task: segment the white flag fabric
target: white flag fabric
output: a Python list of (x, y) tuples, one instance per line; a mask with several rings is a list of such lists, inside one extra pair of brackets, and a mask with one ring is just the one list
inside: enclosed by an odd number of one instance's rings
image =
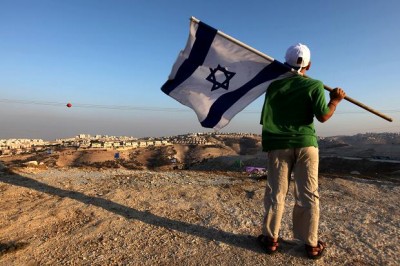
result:
[(227, 125), (234, 116), (265, 92), (272, 81), (293, 75), (288, 67), (275, 60), (271, 61), (218, 34), (217, 30), (202, 22), (191, 21), (190, 28), (190, 34), (185, 49), (181, 51), (173, 67), (168, 80), (160, 89), (165, 93), (178, 101), (194, 110), (202, 126), (208, 128), (220, 129)]

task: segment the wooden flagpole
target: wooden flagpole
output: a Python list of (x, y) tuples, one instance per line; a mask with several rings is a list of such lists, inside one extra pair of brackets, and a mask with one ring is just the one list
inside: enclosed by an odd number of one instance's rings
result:
[[(346, 96), (345, 97), (344, 99), (366, 110), (386, 120), (390, 122), (393, 122), (393, 119), (390, 117), (386, 116), (386, 115), (379, 112), (364, 104), (350, 97)], [(324, 89), (328, 91), (332, 91), (334, 89), (326, 85), (324, 85)], [(305, 74), (304, 76), (306, 76)]]
[[(238, 40), (218, 30), (217, 33), (221, 36), (227, 39), (260, 56), (272, 62), (273, 61), (278, 61), (273, 58), (269, 56)], [(346, 95), (344, 99), (370, 112), (390, 122), (394, 122), (392, 118), (385, 115), (352, 98), (351, 98), (347, 96)], [(287, 67), (292, 73), (299, 75), (299, 73), (295, 70), (284, 64), (281, 64)], [(199, 23), (201, 21), (196, 18), (192, 16), (190, 19), (195, 23)], [(324, 89), (330, 92), (334, 89), (326, 85), (324, 85)], [(307, 78), (309, 76), (303, 75)]]

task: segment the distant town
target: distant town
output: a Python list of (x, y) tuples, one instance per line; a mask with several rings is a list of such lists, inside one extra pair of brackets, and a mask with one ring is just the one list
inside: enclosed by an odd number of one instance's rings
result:
[(137, 138), (125, 136), (92, 135), (88, 134), (80, 134), (74, 137), (62, 139), (57, 139), (53, 141), (45, 141), (41, 139), (0, 139), (0, 156), (21, 154), (42, 151), (46, 151), (50, 153), (56, 148), (61, 148), (90, 149), (94, 150), (98, 149), (105, 150), (125, 150), (153, 146), (163, 146), (176, 144), (195, 145), (213, 145), (218, 144), (214, 141), (210, 142), (207, 137), (217, 137), (225, 135), (241, 137), (248, 136), (254, 136), (257, 134), (245, 133), (220, 133), (212, 132), (210, 133), (190, 133), (176, 136), (155, 138), (150, 137), (144, 138)]
[[(182, 145), (201, 146), (223, 145), (229, 143), (229, 140), (245, 138), (247, 137), (256, 138), (260, 142), (262, 137), (258, 134), (248, 133), (234, 133), (209, 132), (205, 133), (189, 133), (181, 135), (155, 138), (155, 137), (138, 138), (126, 136), (116, 136), (100, 135), (80, 134), (74, 137), (59, 139), (52, 141), (45, 141), (41, 139), (0, 139), (0, 157), (41, 152), (53, 153), (61, 149), (90, 150), (113, 150), (120, 151), (150, 147), (159, 147), (180, 144)], [(319, 137), (320, 154), (323, 156), (348, 156), (362, 158), (382, 159), (391, 160), (400, 160), (400, 133), (365, 133), (347, 136)]]

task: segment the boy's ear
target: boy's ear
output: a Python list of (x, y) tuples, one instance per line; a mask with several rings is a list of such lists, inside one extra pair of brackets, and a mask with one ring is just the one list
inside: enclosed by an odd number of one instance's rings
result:
[(307, 71), (310, 69), (311, 65), (311, 60), (306, 68)]

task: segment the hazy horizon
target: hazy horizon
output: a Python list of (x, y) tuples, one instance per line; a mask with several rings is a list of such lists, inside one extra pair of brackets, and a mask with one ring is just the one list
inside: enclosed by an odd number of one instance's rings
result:
[[(206, 133), (210, 132), (233, 133), (242, 133), (261, 134), (261, 125), (259, 131), (245, 131), (245, 129), (231, 130), (227, 130), (225, 129), (217, 131), (211, 129), (203, 128), (199, 126), (198, 130), (188, 131), (176, 129), (165, 130), (164, 132), (155, 130), (153, 134), (147, 134), (148, 129), (143, 130), (141, 131), (133, 132), (128, 128), (120, 127), (115, 130), (104, 130), (100, 124), (98, 129), (88, 127), (87, 125), (82, 127), (82, 130), (76, 129), (68, 129), (68, 124), (65, 125), (61, 134), (57, 133), (60, 129), (55, 130), (51, 130), (43, 135), (43, 131), (38, 131), (34, 129), (26, 131), (24, 128), (26, 124), (20, 126), (21, 130), (15, 134), (15, 130), (18, 129), (18, 125), (13, 124), (17, 127), (10, 130), (6, 128), (2, 128), (0, 135), (0, 139), (41, 139), (47, 141), (53, 141), (57, 139), (69, 138), (77, 136), (80, 134), (88, 134), (92, 136), (99, 135), (118, 136), (116, 137), (125, 136), (137, 138), (156, 137), (164, 137), (181, 135), (193, 133)], [(317, 128), (317, 136), (322, 137), (351, 136), (359, 134), (374, 133), (380, 134), (381, 133), (400, 133), (400, 130), (396, 131), (378, 130), (380, 129), (366, 131), (362, 132), (358, 131), (350, 131), (346, 133), (332, 134), (320, 134)]]

